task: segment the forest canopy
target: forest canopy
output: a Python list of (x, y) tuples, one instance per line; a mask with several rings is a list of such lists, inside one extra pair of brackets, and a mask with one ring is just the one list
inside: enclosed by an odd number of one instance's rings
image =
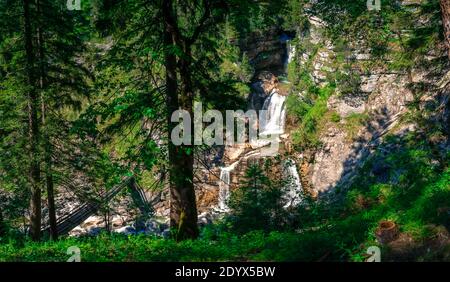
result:
[[(450, 2), (446, 0), (403, 1), (272, 0), (0, 0), (0, 261), (65, 261), (67, 247), (78, 245), (85, 261), (249, 261), (366, 261), (368, 246), (381, 247), (385, 260), (448, 261), (450, 256), (449, 230), (450, 226), (449, 115)], [(201, 138), (242, 138), (243, 142), (214, 144), (194, 142), (200, 126)], [(255, 120), (237, 115), (227, 122), (226, 113), (255, 111)], [(191, 142), (173, 143), (174, 132)], [(200, 124), (194, 114), (198, 102), (202, 104)], [(219, 122), (232, 131), (213, 131)], [(178, 110), (190, 117), (178, 124)], [(258, 143), (250, 136), (255, 131)]]

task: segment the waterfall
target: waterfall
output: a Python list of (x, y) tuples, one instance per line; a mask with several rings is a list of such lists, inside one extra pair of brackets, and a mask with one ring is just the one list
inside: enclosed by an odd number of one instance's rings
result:
[(229, 188), (231, 181), (230, 172), (231, 171), (226, 168), (221, 168), (220, 178), (219, 189), (219, 209), (224, 211), (228, 211), (228, 207), (227, 202), (230, 196), (230, 192)]
[(289, 39), (285, 41), (286, 43), (286, 51), (285, 55), (283, 59), (284, 68), (286, 75), (288, 71), (288, 66), (294, 59), (296, 52), (296, 48), (295, 44), (292, 43), (291, 39)]
[(292, 41), (288, 41), (287, 44), (287, 53), (288, 51), (287, 64), (288, 64), (293, 61), (294, 57), (296, 53), (296, 47), (295, 45), (290, 42)]
[(294, 161), (289, 159), (284, 162), (283, 167), (283, 173), (288, 182), (286, 186), (287, 190), (285, 197), (286, 203), (284, 207), (287, 208), (297, 205), (302, 202), (302, 196), (303, 188), (301, 183), (300, 178), (296, 165)]
[(284, 133), (285, 117), (285, 101), (286, 97), (281, 95), (274, 91), (265, 101), (263, 107), (263, 111), (260, 117), (260, 136), (276, 135), (280, 135)]
[(219, 189), (219, 209), (222, 211), (229, 211), (228, 202), (230, 195), (231, 173), (235, 168), (240, 161), (240, 160), (230, 165), (231, 166), (221, 168), (220, 176)]
[[(280, 95), (276, 89), (272, 90), (269, 97), (265, 98), (267, 93), (264, 87), (263, 79), (251, 85), (254, 91), (250, 97), (250, 109), (263, 109), (259, 116), (259, 136), (258, 140), (253, 140), (250, 144), (253, 150), (228, 167), (222, 167), (220, 173), (219, 190), (218, 209), (219, 213), (224, 212), (229, 212), (228, 201), (230, 197), (230, 187), (232, 179), (232, 174), (239, 162), (262, 153), (256, 149), (266, 146), (273, 141), (266, 138), (269, 136), (272, 137), (284, 134), (284, 130), (286, 117), (286, 113), (285, 104), (286, 96)], [(289, 202), (288, 206), (292, 205), (298, 202), (298, 190), (301, 190), (300, 178), (294, 165), (287, 166), (286, 171), (294, 180), (294, 184), (290, 185), (289, 191), (287, 197)], [(282, 40), (286, 41), (287, 51), (284, 63), (287, 65), (293, 58), (295, 54), (295, 46), (289, 43), (289, 36), (285, 35)]]

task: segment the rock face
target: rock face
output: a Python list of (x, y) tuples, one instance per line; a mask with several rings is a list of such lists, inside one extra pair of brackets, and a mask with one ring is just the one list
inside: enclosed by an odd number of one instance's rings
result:
[[(392, 73), (380, 68), (372, 68), (363, 72), (357, 69), (353, 70), (360, 78), (358, 90), (350, 94), (340, 93), (329, 98), (327, 106), (330, 111), (336, 113), (340, 118), (340, 122), (334, 122), (324, 125), (320, 137), (321, 146), (313, 152), (308, 152), (307, 161), (302, 164), (302, 182), (308, 182), (312, 194), (320, 196), (326, 195), (337, 186), (346, 186), (350, 181), (357, 170), (382, 141), (386, 133), (402, 134), (415, 129), (415, 125), (401, 120), (409, 111), (409, 105), (415, 99), (410, 86), (415, 83), (426, 83), (432, 89), (442, 89), (438, 91), (429, 91), (425, 96), (428, 101), (440, 101), (444, 110), (435, 118), (444, 124), (448, 124), (448, 109), (449, 101), (448, 96), (449, 82), (443, 82), (447, 70), (442, 70), (440, 74), (430, 75), (431, 70), (423, 69), (415, 69), (408, 73)], [(334, 60), (336, 56), (335, 48), (320, 30), (327, 25), (321, 19), (309, 17), (309, 30), (303, 33), (298, 39), (300, 43), (312, 47), (310, 51), (297, 52), (294, 59), (302, 66), (312, 64), (311, 78), (317, 86), (323, 86), (327, 84), (327, 75), (334, 72)], [(347, 55), (349, 59), (357, 65), (371, 60), (370, 54), (366, 52), (362, 42), (355, 42)], [(427, 55), (428, 60), (436, 60), (444, 54), (443, 48), (436, 50)], [(364, 118), (364, 122), (358, 126), (352, 125), (352, 119), (356, 117)], [(355, 127), (353, 134), (349, 134), (347, 127)]]
[(320, 151), (315, 154), (315, 162), (312, 166), (313, 173), (311, 179), (312, 187), (315, 195), (325, 192), (332, 187), (334, 187), (340, 179), (344, 171), (344, 164), (347, 158), (351, 153), (351, 146), (345, 141), (346, 133), (337, 128), (329, 128), (326, 135), (322, 137), (323, 147)]
[(219, 187), (215, 182), (213, 186), (213, 184), (203, 184), (201, 185), (201, 189), (197, 189), (197, 194), (196, 192), (197, 200), (198, 212), (201, 213), (207, 212), (211, 207), (216, 206), (218, 205), (219, 193)]
[(284, 61), (287, 56), (286, 51), (286, 43), (282, 37), (283, 33), (279, 28), (274, 28), (266, 32), (255, 32), (241, 39), (236, 42), (239, 46), (242, 52), (246, 54), (254, 68), (256, 73), (260, 73), (262, 71), (269, 71), (276, 74), (280, 74), (284, 72)]
[[(349, 105), (344, 98), (332, 98), (328, 104), (329, 109), (337, 112), (343, 119), (340, 124), (332, 125), (328, 129), (321, 137), (322, 147), (316, 152), (313, 167), (313, 174), (311, 180), (314, 191), (320, 194), (325, 192), (339, 184), (345, 183), (354, 173), (356, 168), (363, 163), (375, 145), (381, 142), (381, 137), (396, 126), (401, 116), (407, 112), (407, 106), (413, 99), (413, 94), (405, 87), (408, 83), (406, 77), (398, 75), (379, 75), (377, 79), (378, 82), (368, 94), (367, 100), (358, 105)], [(348, 134), (341, 125), (351, 121), (344, 119), (355, 114), (363, 114), (367, 115), (368, 119), (359, 129), (354, 140), (347, 139)], [(403, 125), (403, 128), (408, 125)]]
[(346, 118), (352, 115), (353, 114), (363, 114), (366, 112), (366, 108), (367, 104), (366, 103), (363, 99), (359, 99), (359, 101), (354, 101), (350, 103), (345, 100), (349, 100), (347, 99), (343, 99), (339, 97), (333, 96), (334, 97), (330, 97), (327, 104), (328, 108), (333, 110), (342, 118)]
[(274, 90), (278, 90), (277, 85), (278, 87), (278, 80), (276, 76), (272, 73), (267, 71), (262, 71), (257, 77), (257, 81), (252, 84), (252, 92), (249, 96), (249, 103), (248, 108), (258, 111), (263, 109), (263, 105), (266, 100)]

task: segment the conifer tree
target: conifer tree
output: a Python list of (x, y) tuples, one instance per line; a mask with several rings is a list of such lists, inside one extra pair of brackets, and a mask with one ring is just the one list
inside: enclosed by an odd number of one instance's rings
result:
[[(17, 162), (29, 166), (29, 176), (26, 182), (30, 190), (30, 236), (35, 240), (40, 240), (42, 213), (42, 184), (46, 183), (46, 190), (49, 212), (51, 236), (56, 239), (56, 215), (54, 199), (54, 175), (53, 161), (60, 156), (53, 150), (55, 142), (65, 142), (57, 139), (62, 136), (61, 131), (66, 130), (59, 126), (64, 123), (64, 108), (69, 107), (79, 109), (83, 100), (80, 97), (86, 94), (85, 82), (88, 74), (81, 64), (79, 56), (83, 48), (80, 26), (76, 26), (75, 15), (67, 10), (65, 1), (57, 1), (39, 0), (33, 1), (8, 1), (2, 2), (2, 11), (5, 16), (2, 20), (0, 27), (4, 30), (2, 49), (3, 74), (5, 78), (1, 89), (5, 94), (4, 99), (18, 102), (18, 111), (26, 102), (27, 116), (28, 140), (24, 141), (23, 132), (19, 132), (22, 113), (9, 113), (7, 121), (10, 126), (4, 140), (11, 138), (17, 138), (22, 141), (18, 143), (24, 145), (29, 156)], [(45, 182), (42, 178), (42, 170), (45, 175)], [(21, 95), (25, 95), (26, 99), (22, 100)]]
[(440, 0), (441, 13), (442, 17), (442, 22), (444, 33), (444, 38), (449, 58), (450, 60), (450, 1), (448, 0)]

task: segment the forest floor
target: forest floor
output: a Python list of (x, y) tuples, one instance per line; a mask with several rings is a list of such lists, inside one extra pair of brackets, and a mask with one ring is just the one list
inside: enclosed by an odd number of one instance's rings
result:
[[(126, 236), (117, 234), (104, 234), (94, 237), (65, 238), (55, 242), (50, 241), (38, 243), (11, 239), (0, 246), (0, 262), (66, 262), (71, 256), (68, 252), (69, 247), (77, 247), (80, 251), (80, 258), (82, 262), (109, 262), (198, 261), (210, 262), (225, 261), (364, 261), (369, 257), (367, 250), (370, 246), (370, 242), (354, 245), (354, 247), (345, 247), (343, 238), (335, 237), (339, 230), (319, 230), (303, 232), (276, 232), (266, 233), (262, 231), (253, 231), (243, 235), (235, 234), (218, 230), (218, 225), (203, 229), (200, 239), (193, 241), (176, 242), (170, 239), (141, 235)], [(417, 240), (404, 233), (396, 240), (387, 245), (380, 247), (382, 261), (450, 261), (450, 243), (449, 234), (444, 228), (434, 227), (434, 231), (424, 239)], [(347, 239), (353, 240), (353, 234), (349, 233)]]

